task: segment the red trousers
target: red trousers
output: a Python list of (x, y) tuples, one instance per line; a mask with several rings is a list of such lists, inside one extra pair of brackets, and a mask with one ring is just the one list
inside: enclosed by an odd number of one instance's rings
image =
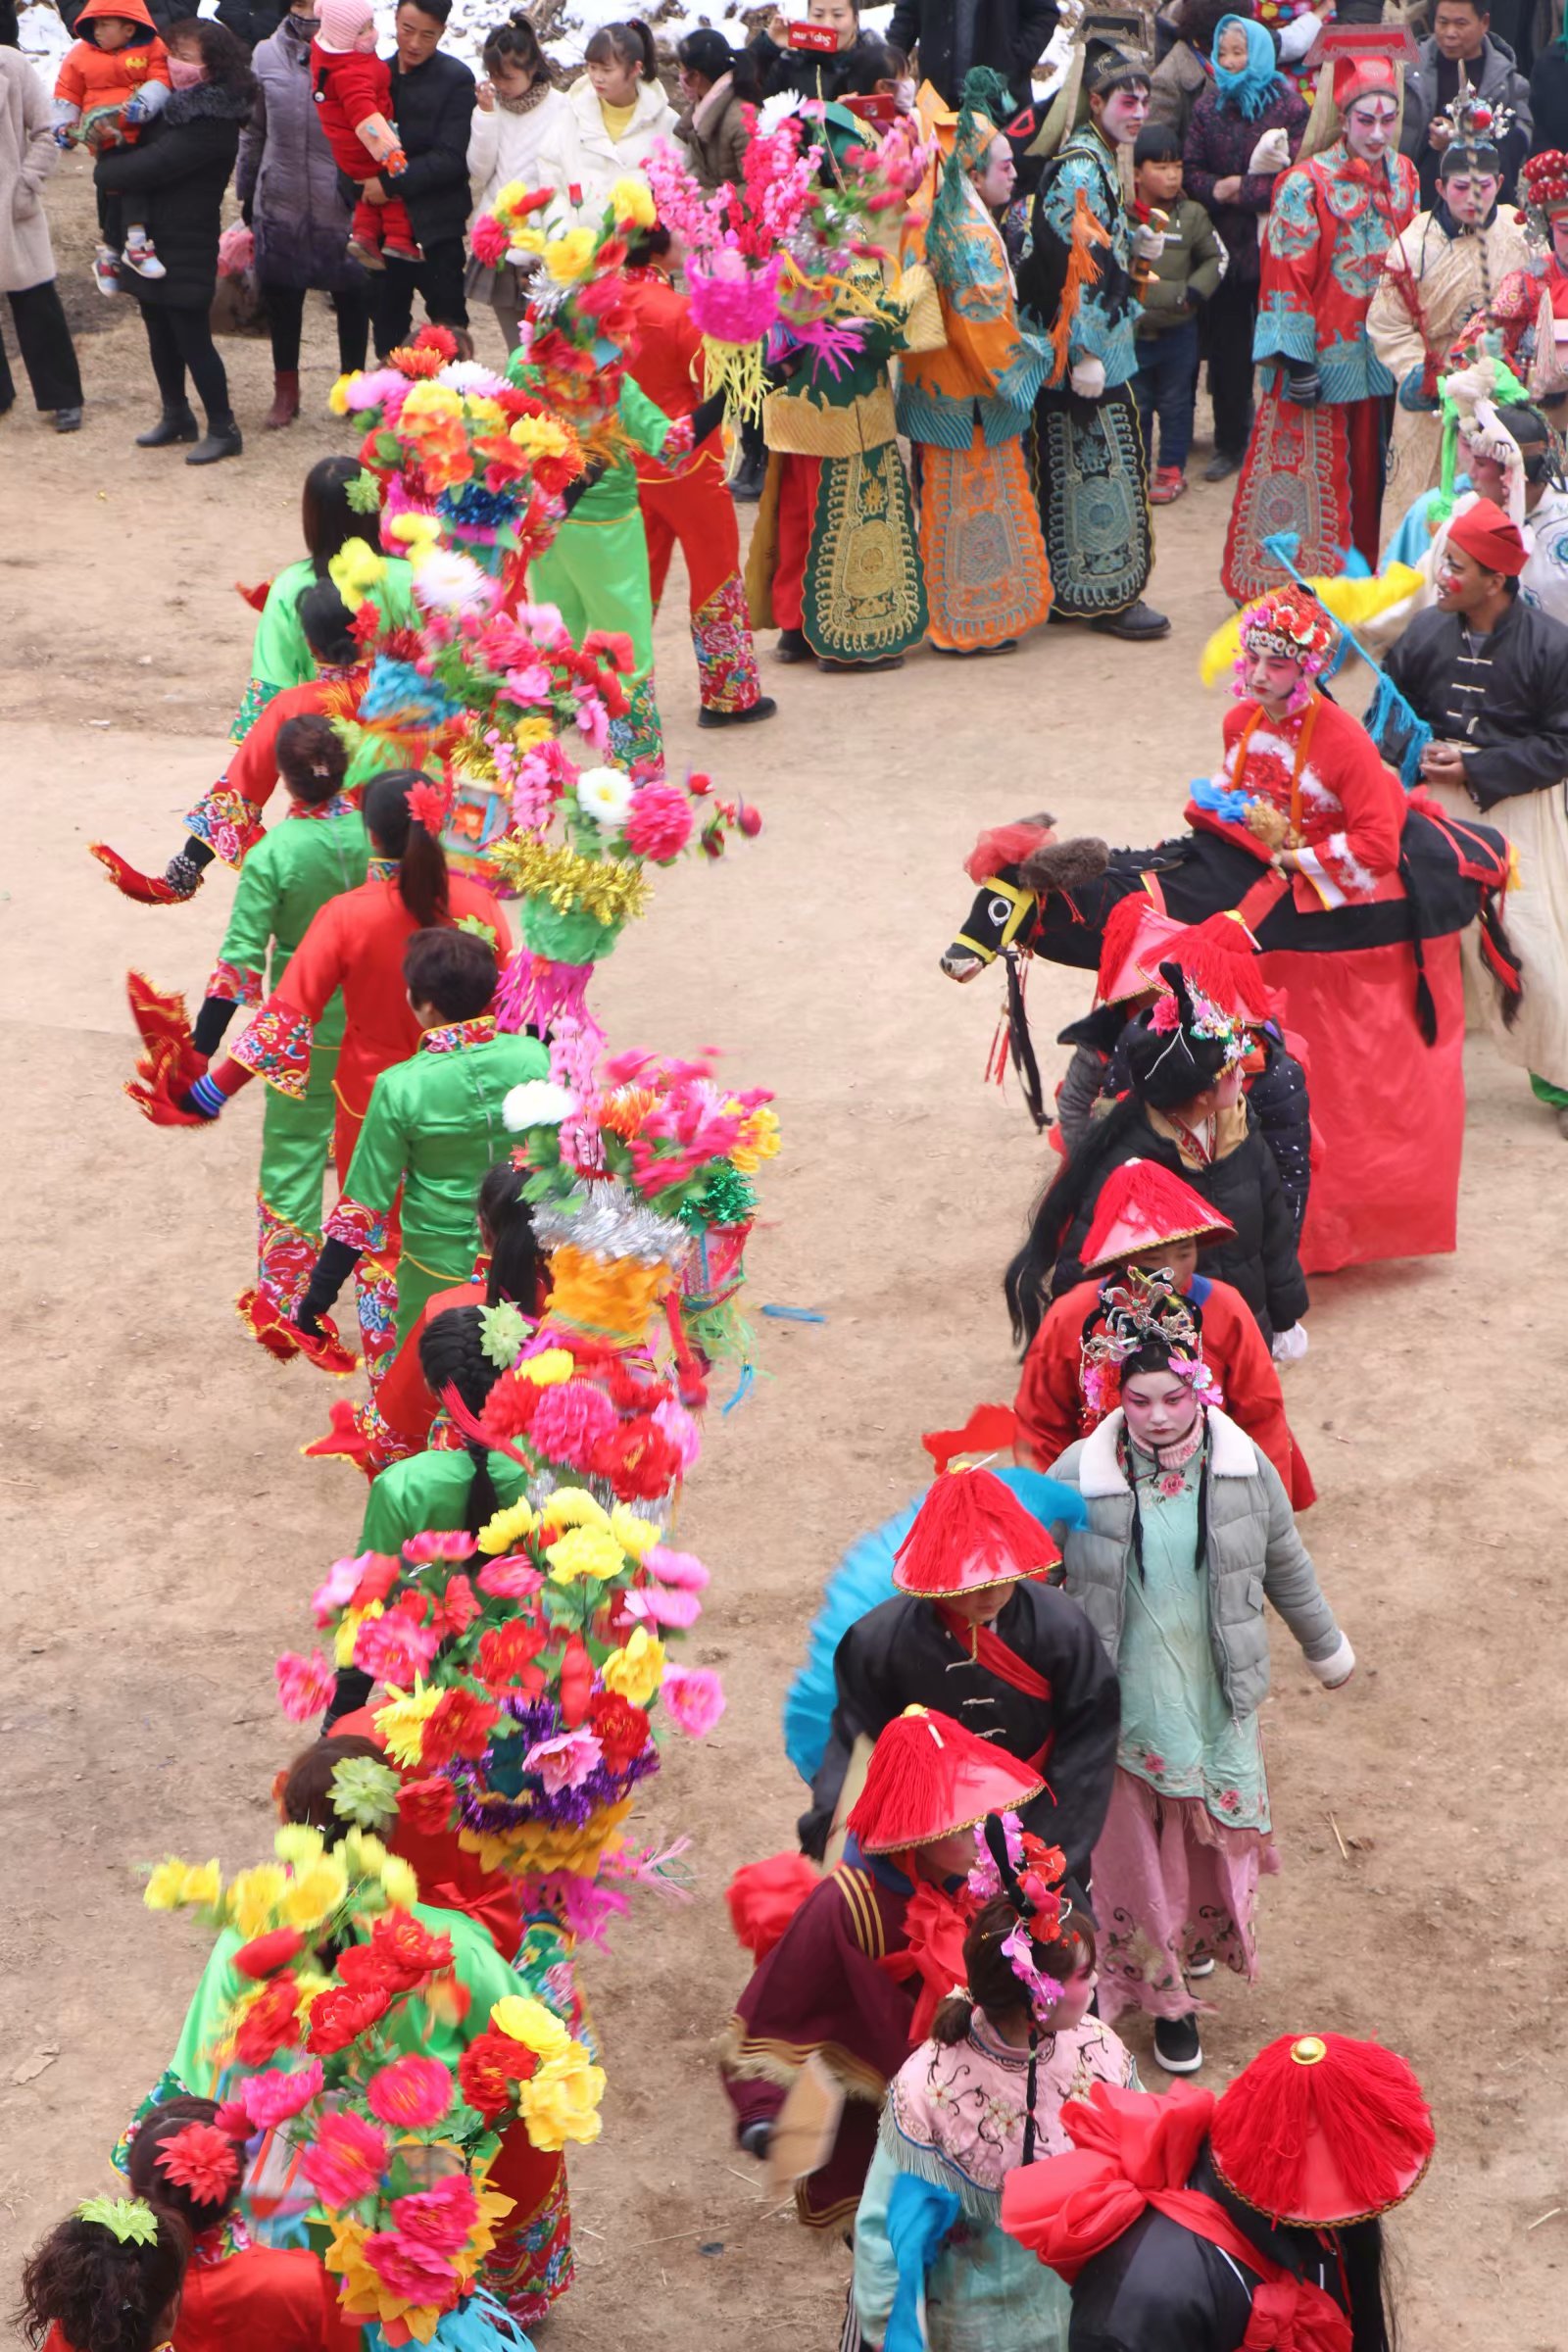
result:
[(1349, 465), (1349, 501), (1352, 543), (1374, 572), (1378, 566), (1381, 511), (1385, 477), (1383, 431), (1385, 402), (1376, 397), (1346, 404), (1346, 417)]
[(720, 458), (710, 453), (700, 456), (690, 470), (674, 478), (639, 478), (639, 501), (647, 545), (653, 605), (661, 604), (674, 548), (679, 543), (689, 575), (690, 626), (699, 670), (701, 701), (706, 709), (728, 711), (750, 709), (760, 698), (760, 690), (740, 567), (739, 531)]
[(417, 252), (418, 247), (406, 207), (395, 197), (378, 206), (362, 196), (354, 209), (351, 227), (353, 238), (370, 250), (378, 252), (386, 241)]

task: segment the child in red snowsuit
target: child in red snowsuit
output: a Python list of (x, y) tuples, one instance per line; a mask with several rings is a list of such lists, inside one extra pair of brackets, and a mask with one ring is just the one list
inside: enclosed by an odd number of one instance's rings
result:
[[(391, 79), (389, 64), (375, 54), (376, 33), (371, 0), (319, 0), (318, 31), (311, 48), (313, 86), (322, 129), (339, 171), (362, 187), (368, 178), (394, 179), (407, 166), (395, 123), (390, 121)], [(408, 263), (423, 259), (404, 204), (394, 196), (378, 207), (362, 195), (354, 210), (348, 253), (372, 270), (384, 268), (383, 254)]]

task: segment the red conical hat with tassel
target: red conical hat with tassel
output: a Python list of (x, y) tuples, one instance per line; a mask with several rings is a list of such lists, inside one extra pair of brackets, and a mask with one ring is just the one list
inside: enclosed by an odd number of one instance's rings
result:
[(946, 1470), (931, 1487), (896, 1555), (892, 1581), (903, 1592), (941, 1599), (1036, 1575), (1060, 1562), (1061, 1555), (1049, 1534), (1001, 1480), (986, 1469)]
[(1139, 961), (1150, 986), (1162, 987), (1157, 966), (1166, 960), (1178, 964), (1189, 982), (1223, 1013), (1252, 1025), (1274, 1018), (1275, 1000), (1256, 966), (1257, 941), (1239, 913), (1232, 910), (1213, 914), (1200, 923), (1178, 931), (1156, 955), (1140, 953)]
[(1160, 989), (1157, 967), (1169, 943), (1182, 934), (1185, 926), (1155, 906), (1147, 896), (1138, 892), (1116, 902), (1104, 923), (1097, 986), (1098, 1004), (1120, 1003)]
[(1419, 2083), (1405, 2061), (1376, 2042), (1333, 2034), (1282, 2037), (1264, 2048), (1218, 2098), (1211, 2124), (1209, 2147), (1222, 2180), (1246, 2204), (1277, 2221), (1312, 2228), (1339, 2228), (1380, 2214), (1408, 2196), (1428, 2167), (1436, 2140), (1431, 2116)]
[(1177, 1240), (1216, 1241), (1234, 1234), (1234, 1225), (1178, 1177), (1157, 1162), (1137, 1158), (1121, 1163), (1106, 1178), (1097, 1199), (1095, 1215), (1080, 1259), (1086, 1274), (1118, 1260)]
[(849, 1817), (848, 1828), (864, 1853), (893, 1853), (927, 1844), (978, 1825), (991, 1812), (1016, 1811), (1042, 1792), (1045, 1782), (1006, 1752), (941, 1713), (912, 1706), (884, 1729), (872, 1751), (863, 1788)]

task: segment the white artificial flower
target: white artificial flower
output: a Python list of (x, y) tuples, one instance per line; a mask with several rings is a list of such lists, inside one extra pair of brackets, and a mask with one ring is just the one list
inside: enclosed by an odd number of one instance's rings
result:
[(628, 810), (633, 789), (630, 778), (618, 769), (607, 766), (584, 770), (579, 776), (576, 787), (576, 797), (579, 808), (605, 831), (616, 830), (622, 823)]
[(578, 1099), (571, 1091), (549, 1080), (535, 1080), (514, 1086), (505, 1097), (502, 1107), (504, 1124), (510, 1132), (516, 1133), (535, 1127), (561, 1124), (578, 1108)]
[(802, 92), (782, 90), (766, 98), (758, 112), (757, 135), (766, 136), (777, 130), (782, 122), (800, 113), (804, 100)]
[(505, 388), (506, 379), (495, 370), (473, 360), (456, 360), (441, 368), (436, 380), (462, 393), (494, 396)]
[(424, 610), (457, 614), (470, 613), (481, 616), (491, 613), (500, 596), (500, 583), (490, 578), (473, 559), (459, 549), (431, 545), (423, 554), (411, 548), (414, 570), (413, 588), (416, 603)]

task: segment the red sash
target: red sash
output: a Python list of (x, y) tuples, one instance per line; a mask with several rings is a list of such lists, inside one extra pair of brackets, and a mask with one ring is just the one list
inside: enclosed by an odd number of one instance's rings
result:
[(886, 1953), (877, 1964), (896, 1981), (913, 1977), (917, 1982), (915, 2006), (908, 2033), (911, 2046), (926, 2040), (937, 2008), (947, 1996), (965, 1984), (964, 1939), (977, 1906), (966, 1893), (956, 1897), (928, 1881), (919, 1881), (906, 1910), (904, 1926), (906, 1941), (904, 1948)]
[(1326, 2290), (1279, 2266), (1252, 2244), (1214, 2199), (1184, 2184), (1209, 2132), (1215, 2094), (1180, 2082), (1161, 2097), (1096, 2082), (1088, 2103), (1069, 2102), (1059, 2111), (1075, 2152), (1009, 2173), (1004, 2185), (1002, 2220), (1005, 2230), (1071, 2284), (1087, 2263), (1113, 2243), (1150, 2207), (1215, 2246), (1259, 2279), (1241, 2352), (1352, 2352), (1349, 2317)]

